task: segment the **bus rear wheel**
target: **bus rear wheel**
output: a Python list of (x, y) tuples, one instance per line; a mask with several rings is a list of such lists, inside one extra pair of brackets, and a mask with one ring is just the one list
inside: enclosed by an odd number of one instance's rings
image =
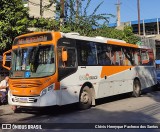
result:
[(79, 103), (79, 108), (83, 110), (85, 109), (89, 109), (91, 107), (92, 101), (92, 95), (89, 87), (87, 86), (86, 86), (81, 90), (80, 94)]
[(141, 93), (141, 85), (139, 80), (137, 79), (135, 79), (133, 83), (133, 96), (135, 97), (139, 97)]

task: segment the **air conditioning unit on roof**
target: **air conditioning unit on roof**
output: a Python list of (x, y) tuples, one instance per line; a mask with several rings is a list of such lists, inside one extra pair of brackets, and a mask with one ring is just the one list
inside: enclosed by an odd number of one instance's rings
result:
[(108, 39), (106, 37), (98, 36), (97, 36), (94, 38), (101, 39)]
[(68, 35), (78, 35), (79, 37), (80, 34), (76, 32), (71, 32), (69, 33), (65, 33)]

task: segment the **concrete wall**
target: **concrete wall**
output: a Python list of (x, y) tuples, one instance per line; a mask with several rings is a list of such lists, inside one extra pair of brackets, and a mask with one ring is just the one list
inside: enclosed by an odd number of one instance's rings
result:
[[(29, 13), (30, 17), (40, 18), (41, 17), (40, 14), (40, 0), (30, 0), (27, 5), (28, 5), (29, 9)], [(47, 9), (44, 9), (42, 17), (45, 18), (53, 18), (54, 20), (55, 16), (55, 12), (54, 14), (55, 8), (55, 4), (51, 4), (53, 5)], [(42, 8), (45, 6), (50, 4), (49, 1), (50, 0), (42, 0)]]

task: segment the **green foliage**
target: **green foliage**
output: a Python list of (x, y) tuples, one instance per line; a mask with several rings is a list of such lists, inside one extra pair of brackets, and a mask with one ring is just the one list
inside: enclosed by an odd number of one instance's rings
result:
[(124, 30), (119, 30), (114, 28), (110, 28), (105, 25), (102, 26), (102, 27), (95, 30), (89, 35), (92, 36), (100, 36), (110, 38), (118, 39), (126, 41), (128, 43), (136, 44), (139, 40), (139, 37), (135, 36), (132, 31), (132, 27), (128, 26), (126, 26), (125, 25)]
[(66, 28), (62, 29), (64, 33), (65, 32), (77, 32), (81, 34), (81, 35), (93, 37), (96, 36), (100, 36), (110, 38), (123, 40), (127, 42), (128, 43), (136, 44), (139, 40), (139, 37), (135, 36), (132, 32), (132, 28), (130, 26), (126, 26), (125, 25), (124, 30), (119, 30), (114, 28), (110, 28), (105, 25), (104, 25), (100, 28), (94, 29), (90, 27), (90, 28), (86, 26), (85, 28), (77, 28), (77, 26), (75, 25), (69, 26), (71, 25), (67, 25)]
[(82, 9), (82, 2), (86, 0), (84, 0), (79, 3), (79, 9), (77, 13), (76, 2), (76, 0), (68, 0), (68, 4), (67, 2), (68, 8), (67, 13), (65, 19), (65, 24), (62, 25), (60, 29), (60, 31), (65, 32), (77, 32), (85, 36), (99, 36), (117, 39), (124, 40), (129, 43), (133, 43), (133, 44), (137, 43), (138, 40), (139, 42), (139, 38), (133, 34), (132, 29), (130, 26), (125, 26), (123, 31), (118, 29), (112, 28), (107, 27), (108, 22), (110, 17), (115, 17), (111, 14), (98, 14), (96, 13), (101, 5), (104, 3), (102, 2), (98, 5), (97, 6), (90, 15), (88, 13), (87, 15), (88, 9), (88, 8), (91, 4), (90, 5), (91, 0), (87, 0), (87, 2), (86, 6)]
[[(56, 19), (34, 18), (29, 18), (28, 11), (28, 10), (23, 4), (22, 0), (9, 0), (0, 0), (0, 50), (5, 50), (10, 49), (14, 38), (19, 35), (22, 34), (27, 33), (29, 27), (33, 27), (37, 28), (37, 30), (41, 31), (48, 30), (52, 31), (71, 32), (77, 32), (85, 36), (100, 36), (124, 40), (129, 43), (135, 43), (140, 40), (132, 33), (132, 28), (127, 26), (125, 27), (123, 31), (112, 28), (107, 27), (108, 22), (110, 17), (115, 17), (111, 14), (97, 14), (97, 12), (100, 7), (103, 3), (102, 1), (95, 9), (94, 9), (92, 13), (88, 14), (88, 10), (89, 6), (93, 6), (91, 4), (91, 0), (83, 0), (79, 1), (79, 5), (77, 9), (76, 0), (65, 0), (65, 4), (66, 10), (64, 17), (64, 22), (62, 23), (60, 19), (64, 15), (61, 15), (61, 9), (57, 10), (52, 13), (56, 13)], [(59, 0), (50, 0), (48, 5), (44, 6), (43, 10), (50, 7), (55, 2), (57, 6), (60, 5)], [(82, 5), (84, 1), (86, 1), (86, 5)]]
[(79, 32), (84, 32), (87, 36), (89, 32), (90, 34), (90, 30), (94, 29), (92, 28), (100, 27), (100, 26), (109, 22), (109, 18), (111, 17), (115, 17), (111, 14), (97, 14), (97, 12), (100, 7), (103, 3), (102, 1), (95, 9), (94, 9), (92, 13), (88, 14), (87, 14), (89, 6), (91, 5), (91, 0), (86, 0), (87, 1), (86, 6), (84, 5), (82, 9), (82, 5), (85, 0), (81, 1), (81, 3), (79, 0), (79, 5), (77, 8), (76, 1), (77, 0), (68, 0), (66, 4), (67, 4), (67, 8), (65, 16), (65, 25), (62, 25), (61, 30), (62, 31), (66, 31), (65, 28), (69, 29), (68, 28), (69, 25), (71, 30), (72, 31), (77, 29), (78, 31), (80, 30), (84, 30)]
[(14, 38), (20, 34), (27, 32), (27, 28), (29, 23), (28, 16), (28, 9), (23, 6), (22, 0), (0, 0), (0, 34), (0, 49), (10, 49)]
[(51, 31), (52, 30), (56, 31), (59, 30), (59, 22), (53, 19), (49, 18), (45, 19), (46, 18), (35, 18), (31, 20), (30, 21), (30, 27), (34, 27), (40, 30), (40, 31), (44, 30), (42, 31), (49, 30)]
[(134, 35), (133, 30), (131, 26), (125, 26), (123, 31), (124, 33), (124, 38), (123, 38), (126, 42), (136, 44), (139, 40), (140, 42), (140, 38), (139, 37)]

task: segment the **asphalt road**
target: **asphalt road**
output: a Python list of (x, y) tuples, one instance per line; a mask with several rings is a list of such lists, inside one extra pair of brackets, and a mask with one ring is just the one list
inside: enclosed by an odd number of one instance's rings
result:
[[(0, 122), (3, 123), (53, 123), (49, 125), (52, 125), (56, 123), (64, 123), (56, 129), (52, 130), (58, 131), (83, 131), (81, 130), (79, 129), (63, 129), (64, 126), (65, 128), (66, 123), (80, 123), (81, 127), (82, 130), (85, 131), (106, 131), (106, 128), (101, 129), (103, 128), (101, 127), (108, 127), (110, 126), (106, 126), (110, 123), (114, 123), (110, 125), (115, 125), (115, 123), (122, 123), (119, 125), (124, 125), (128, 123), (132, 123), (129, 125), (136, 125), (133, 123), (141, 123), (139, 124), (148, 123), (146, 124), (153, 123), (160, 123), (160, 95), (160, 91), (147, 91), (140, 95), (142, 96), (137, 98), (131, 97), (127, 94), (120, 95), (97, 100), (96, 103), (96, 107), (92, 107), (91, 109), (81, 111), (77, 109), (77, 105), (76, 104), (58, 107), (48, 107), (44, 109), (24, 109), (19, 113), (15, 113), (11, 110), (9, 105), (4, 105), (0, 106)], [(119, 129), (122, 131), (141, 131), (139, 132), (146, 131), (144, 132), (149, 131), (156, 132), (160, 131), (160, 129), (154, 129), (148, 128), (150, 129)], [(90, 123), (95, 123), (93, 127), (98, 127), (95, 129), (83, 129), (83, 125), (84, 125), (84, 128), (89, 127)], [(77, 126), (73, 124), (69, 124), (70, 126), (68, 127), (73, 128)], [(107, 129), (107, 131), (115, 131), (114, 127), (113, 129)], [(49, 129), (47, 130), (41, 130), (44, 131), (50, 131)], [(17, 131), (15, 130), (7, 130), (10, 131)], [(149, 127), (151, 126), (146, 126)]]

